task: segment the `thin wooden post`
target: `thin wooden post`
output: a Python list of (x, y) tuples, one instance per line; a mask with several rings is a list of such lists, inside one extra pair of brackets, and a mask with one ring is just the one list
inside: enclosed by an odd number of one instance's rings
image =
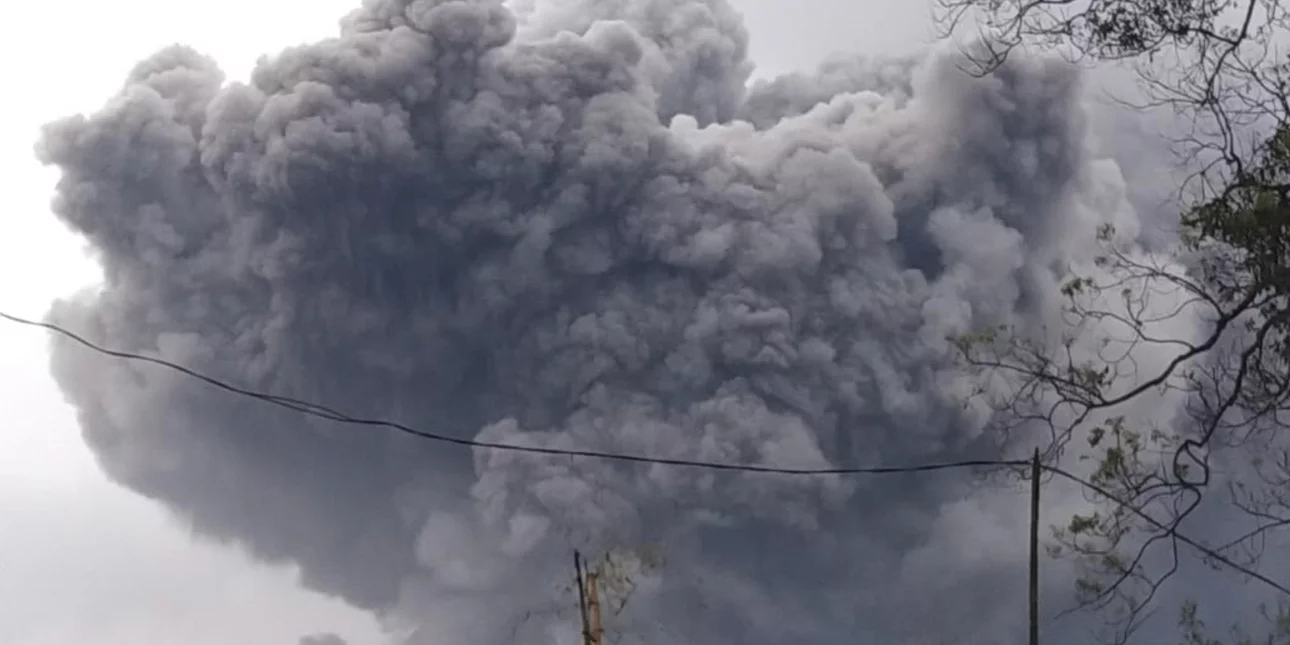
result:
[(1029, 645), (1039, 645), (1039, 591), (1038, 587), (1039, 573), (1038, 537), (1040, 512), (1040, 464), (1039, 451), (1036, 446), (1032, 457), (1031, 468), (1031, 516), (1029, 540), (1030, 553), (1029, 572)]
[(574, 555), (575, 571), (579, 602), (579, 609), (582, 629), (583, 645), (592, 645), (592, 640), (588, 617), (588, 607), (586, 590), (584, 584), (584, 575), (583, 566), (580, 553), (575, 549)]

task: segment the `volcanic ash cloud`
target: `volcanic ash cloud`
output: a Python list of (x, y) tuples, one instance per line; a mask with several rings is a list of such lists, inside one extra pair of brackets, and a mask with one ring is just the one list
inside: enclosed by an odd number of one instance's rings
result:
[[(948, 54), (901, 61), (832, 61), (816, 72), (748, 86), (747, 33), (724, 0), (498, 2), (370, 0), (344, 21), (340, 35), (265, 59), (248, 82), (227, 82), (214, 62), (185, 47), (167, 48), (140, 64), (102, 110), (49, 125), (38, 153), (62, 172), (54, 212), (88, 241), (106, 271), (104, 286), (57, 304), (50, 317), (112, 347), (158, 355), (231, 382), (461, 438), (792, 467), (889, 464), (991, 454), (982, 411), (960, 402), (969, 385), (953, 371), (945, 336), (991, 323), (1041, 323), (1058, 267), (1089, 257), (1093, 229), (1105, 219), (1132, 225), (1133, 210), (1087, 148), (1078, 73), (1056, 60), (1018, 59), (987, 79), (965, 77)], [(163, 504), (202, 534), (242, 545), (262, 560), (298, 564), (305, 584), (382, 615), (414, 642), (474, 645), (572, 638), (566, 585), (572, 552), (654, 545), (666, 564), (641, 577), (622, 630), (639, 639), (755, 643), (926, 634), (931, 610), (957, 635), (992, 634), (1015, 627), (1024, 511), (1010, 496), (965, 499), (964, 474), (895, 479), (793, 478), (460, 449), (371, 428), (313, 420), (215, 390), (151, 366), (114, 361), (59, 342), (52, 363), (102, 467), (118, 482)]]

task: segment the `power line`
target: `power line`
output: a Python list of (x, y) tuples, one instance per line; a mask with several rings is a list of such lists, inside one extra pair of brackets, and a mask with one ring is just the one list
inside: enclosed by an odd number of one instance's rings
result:
[[(17, 324), (45, 329), (65, 337), (97, 353), (122, 359), (148, 363), (180, 373), (236, 395), (248, 397), (308, 415), (346, 424), (382, 427), (423, 439), (470, 447), (496, 450), (719, 470), (802, 476), (819, 475), (900, 474), (980, 467), (1026, 466), (1030, 460), (967, 460), (899, 466), (849, 467), (815, 469), (791, 468), (659, 457), (588, 450), (551, 448), (465, 439), (423, 430), (388, 420), (355, 417), (323, 405), (295, 398), (276, 395), (240, 387), (167, 360), (103, 347), (56, 324), (19, 317), (0, 311), (0, 318)], [(1154, 518), (1145, 511), (1114, 495), (1104, 488), (1055, 466), (1041, 464), (1041, 468), (1091, 490), (1214, 560), (1290, 596), (1290, 588), (1238, 563)]]
[(792, 468), (660, 457), (590, 450), (552, 448), (485, 441), (455, 437), (416, 428), (400, 423), (383, 419), (356, 417), (327, 406), (295, 398), (276, 395), (237, 386), (164, 359), (106, 348), (56, 324), (28, 319), (0, 312), (0, 318), (22, 325), (42, 328), (63, 336), (98, 353), (127, 360), (144, 362), (178, 372), (230, 393), (255, 399), (304, 414), (345, 424), (382, 427), (423, 439), (476, 448), (540, 454), (731, 471), (787, 475), (837, 475), (917, 473), (978, 467), (1023, 466), (1030, 462), (1024, 460), (965, 460), (898, 466), (817, 468)]

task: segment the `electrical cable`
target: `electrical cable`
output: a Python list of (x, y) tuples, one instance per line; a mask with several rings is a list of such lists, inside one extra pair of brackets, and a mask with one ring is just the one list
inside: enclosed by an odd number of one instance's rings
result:
[(541, 447), (468, 439), (437, 433), (382, 419), (356, 417), (323, 405), (290, 397), (276, 395), (240, 387), (167, 360), (136, 353), (105, 348), (71, 331), (52, 323), (28, 319), (1, 312), (0, 317), (13, 323), (42, 328), (63, 336), (95, 352), (117, 358), (148, 363), (180, 373), (230, 393), (259, 400), (308, 415), (346, 424), (381, 427), (424, 439), (475, 448), (685, 467), (782, 475), (835, 475), (916, 473), (977, 467), (1024, 466), (1030, 462), (1024, 460), (966, 460), (898, 466), (814, 468), (793, 468), (661, 457), (600, 451)]
[[(0, 311), (0, 318), (17, 324), (46, 329), (69, 339), (95, 352), (120, 359), (144, 362), (180, 373), (230, 393), (255, 399), (312, 416), (347, 424), (383, 427), (419, 438), (475, 448), (674, 466), (783, 475), (843, 475), (916, 473), (976, 467), (1027, 466), (1030, 460), (966, 460), (899, 466), (847, 467), (813, 469), (780, 467), (659, 457), (588, 450), (551, 448), (466, 439), (423, 430), (392, 421), (355, 417), (324, 405), (290, 397), (280, 396), (239, 387), (170, 361), (141, 354), (106, 348), (56, 324), (23, 318)], [(1143, 510), (1115, 496), (1104, 488), (1055, 466), (1041, 465), (1041, 469), (1064, 478), (1098, 494), (1212, 559), (1290, 596), (1290, 588), (1235, 562), (1218, 552), (1164, 524)]]

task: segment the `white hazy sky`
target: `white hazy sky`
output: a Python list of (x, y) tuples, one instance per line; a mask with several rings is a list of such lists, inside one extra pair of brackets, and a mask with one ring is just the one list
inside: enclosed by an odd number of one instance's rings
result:
[[(332, 630), (356, 645), (383, 643), (373, 620), (361, 613), (297, 587), (292, 570), (262, 567), (228, 547), (197, 542), (153, 504), (107, 483), (81, 441), (73, 414), (48, 376), (43, 333), (0, 321), (0, 583), (0, 642), (9, 645), (294, 645), (300, 635)], [(334, 33), (337, 19), (360, 0), (230, 0), (182, 3), (169, 0), (61, 0), (57, 2), (7, 2), (7, 33), (0, 43), (7, 93), (0, 125), (0, 171), (5, 179), (5, 210), (0, 216), (0, 310), (31, 318), (41, 318), (52, 300), (96, 280), (97, 269), (47, 209), (56, 173), (37, 164), (31, 152), (41, 124), (59, 116), (96, 109), (114, 91), (135, 61), (174, 41), (190, 44), (219, 60), (230, 76), (243, 77), (261, 54)], [(764, 75), (808, 66), (834, 51), (894, 52), (930, 41), (929, 12), (923, 0), (732, 0), (744, 13), (753, 38), (753, 55)]]

